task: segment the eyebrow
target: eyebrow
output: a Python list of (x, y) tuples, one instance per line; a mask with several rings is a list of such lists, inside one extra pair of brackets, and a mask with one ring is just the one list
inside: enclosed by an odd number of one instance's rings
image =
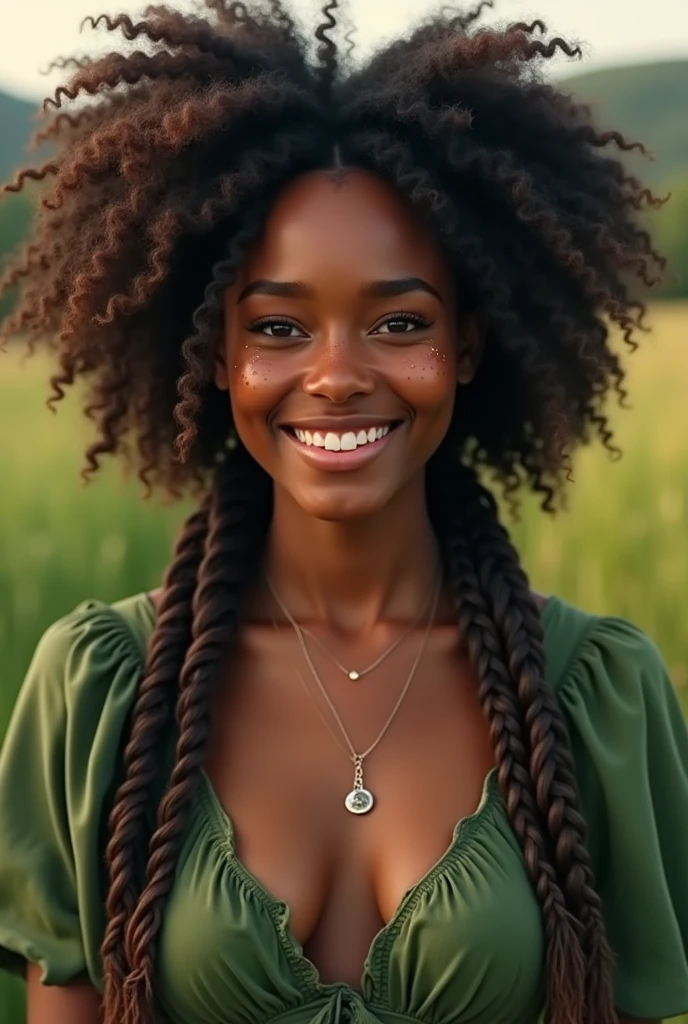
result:
[(305, 284), (298, 282), (279, 281), (267, 279), (259, 279), (252, 282), (242, 291), (237, 300), (237, 304), (254, 294), (261, 294), (285, 298), (311, 297), (312, 291)]
[[(414, 291), (425, 291), (443, 302), (442, 296), (433, 286), (420, 277), (407, 277), (398, 279), (374, 281), (362, 288), (362, 294), (372, 298), (382, 298), (399, 296)], [(244, 288), (237, 300), (237, 304), (254, 294), (261, 294), (284, 298), (305, 298), (312, 297), (313, 293), (311, 289), (302, 282), (294, 281), (279, 281), (268, 279), (259, 279), (252, 282)]]
[(363, 293), (374, 298), (382, 298), (398, 296), (414, 291), (424, 291), (432, 295), (442, 302), (442, 297), (438, 291), (426, 281), (419, 277), (407, 277), (401, 279), (378, 281), (364, 287)]

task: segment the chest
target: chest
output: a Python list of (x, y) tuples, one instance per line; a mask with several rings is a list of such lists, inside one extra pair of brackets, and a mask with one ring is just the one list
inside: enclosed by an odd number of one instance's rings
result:
[[(267, 890), (237, 856), (234, 831), (207, 776), (203, 775), (165, 913), (158, 956), (159, 982), (157, 988), (165, 1020), (172, 1024), (344, 1024), (533, 1024), (541, 1019), (543, 1003), (543, 933), (539, 909), (499, 797), (495, 774), (490, 772), (479, 808), (456, 828), (447, 850), (418, 883), (406, 892), (390, 920), (375, 933), (355, 981), (327, 982), (322, 955), (316, 963), (310, 946), (304, 949), (292, 930), (289, 906)], [(339, 934), (339, 947), (350, 938)]]
[(406, 894), (427, 877), (449, 849), (456, 824), (476, 812), (494, 756), (473, 677), (452, 632), (439, 630), (386, 733), (364, 760), (364, 784), (373, 794), (376, 802), (370, 814), (354, 816), (346, 810), (343, 800), (354, 784), (354, 769), (347, 739), (358, 754), (373, 746), (394, 708), (409, 674), (414, 650), (401, 648), (379, 669), (353, 682), (312, 650), (320, 682), (336, 710), (335, 716), (315, 679), (288, 641), (270, 645), (263, 636), (250, 636), (229, 664), (213, 710), (213, 735), (207, 773), (218, 801), (232, 820), (237, 858), (268, 894), (289, 907), (291, 935), (317, 967), (321, 980), (358, 986), (364, 962), (377, 933), (392, 921)]

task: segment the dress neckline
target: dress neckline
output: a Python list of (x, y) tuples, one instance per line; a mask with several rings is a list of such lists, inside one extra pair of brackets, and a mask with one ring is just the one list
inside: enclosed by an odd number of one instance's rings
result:
[[(497, 765), (493, 766), (485, 776), (480, 800), (475, 810), (458, 821), (454, 827), (450, 843), (438, 859), (404, 894), (390, 919), (374, 936), (365, 959), (359, 990), (344, 982), (324, 983), (316, 966), (305, 954), (303, 947), (290, 928), (291, 908), (287, 902), (274, 896), (241, 861), (236, 852), (236, 832), (231, 816), (219, 799), (210, 777), (204, 768), (200, 769), (199, 807), (210, 838), (232, 874), (268, 912), (288, 961), (296, 977), (313, 998), (329, 996), (336, 992), (344, 992), (353, 999), (374, 993), (376, 1001), (385, 1004), (387, 979), (384, 968), (390, 949), (404, 922), (411, 914), (424, 894), (431, 890), (466, 850), (469, 842), (492, 822), (497, 814), (505, 811), (499, 788)], [(549, 631), (561, 602), (556, 596), (549, 596), (540, 611), (546, 649), (551, 647)], [(156, 609), (150, 594), (145, 592), (145, 603), (151, 628), (155, 625)], [(554, 685), (558, 684), (564, 666), (556, 665)]]
[(488, 827), (503, 806), (498, 785), (497, 767), (493, 766), (485, 776), (480, 800), (475, 810), (458, 821), (454, 827), (450, 843), (433, 865), (404, 893), (391, 918), (374, 936), (365, 959), (359, 990), (343, 982), (323, 983), (317, 966), (305, 955), (303, 947), (290, 928), (291, 909), (288, 903), (272, 895), (263, 883), (243, 864), (236, 851), (236, 834), (231, 816), (220, 801), (206, 769), (201, 769), (200, 805), (209, 836), (232, 873), (268, 912), (293, 971), (314, 998), (342, 989), (354, 996), (368, 995), (372, 989), (378, 1002), (384, 1005), (386, 978), (384, 967), (389, 955), (389, 950), (405, 921), (411, 914), (424, 894), (433, 889), (439, 880), (449, 872), (470, 841)]

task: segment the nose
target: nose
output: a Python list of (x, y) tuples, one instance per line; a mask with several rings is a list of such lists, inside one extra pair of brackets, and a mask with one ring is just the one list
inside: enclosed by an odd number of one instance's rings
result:
[(307, 394), (326, 398), (335, 403), (341, 404), (356, 396), (371, 394), (375, 389), (374, 375), (365, 351), (365, 343), (343, 328), (337, 328), (329, 331), (315, 342), (309, 351), (310, 364), (303, 380), (303, 389)]

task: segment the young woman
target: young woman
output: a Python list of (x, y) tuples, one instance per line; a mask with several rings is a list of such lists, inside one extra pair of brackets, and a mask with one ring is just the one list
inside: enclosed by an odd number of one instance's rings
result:
[(553, 511), (577, 441), (613, 442), (602, 405), (610, 389), (623, 394), (623, 370), (609, 338), (616, 326), (631, 345), (644, 311), (631, 286), (662, 261), (633, 217), (654, 199), (603, 147), (630, 148), (620, 135), (596, 131), (587, 110), (536, 74), (543, 59), (571, 49), (562, 39), (543, 40), (543, 24), (480, 28), (479, 13), (439, 15), (358, 67), (336, 50), (335, 0), (326, 5), (314, 55), (277, 0), (264, 7), (207, 0), (207, 18), (151, 6), (142, 20), (104, 19), (137, 46), (78, 66), (56, 98), (92, 97), (78, 113), (57, 113), (43, 134), (59, 143), (56, 158), (30, 176), (51, 180), (31, 244), (6, 277), (21, 287), (18, 307), (3, 331), (53, 343), (58, 361), (53, 397), (82, 379), (100, 436), (87, 452), (89, 474), (104, 454), (129, 453), (146, 484), (198, 496), (161, 586), (110, 605), (89, 599), (46, 631), (27, 674), (0, 758), (0, 942), (3, 966), (28, 973), (29, 1024), (536, 1024), (607, 1024), (672, 1016), (688, 1008), (688, 734), (661, 656), (639, 629), (533, 593), (478, 473), (487, 470), (512, 504), (525, 486)]

